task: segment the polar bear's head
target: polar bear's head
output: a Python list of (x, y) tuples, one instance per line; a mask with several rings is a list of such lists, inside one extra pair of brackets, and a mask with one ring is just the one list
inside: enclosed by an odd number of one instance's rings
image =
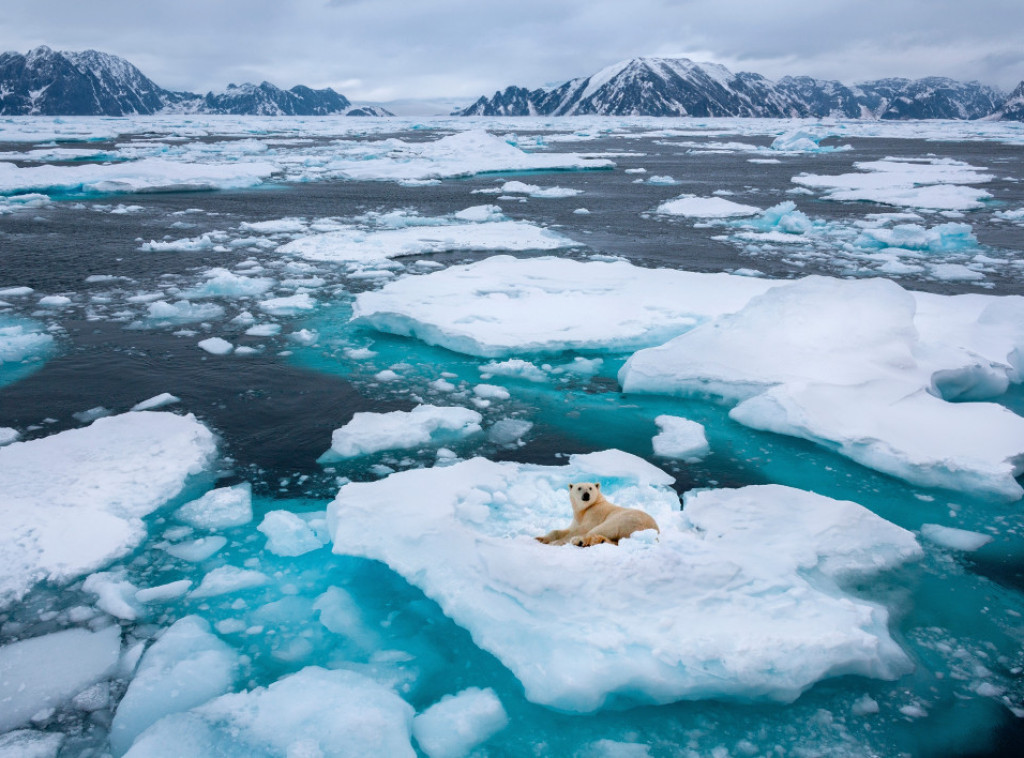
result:
[(602, 498), (600, 484), (595, 482), (583, 482), (581, 483), (573, 483), (568, 485), (573, 510), (577, 512), (584, 510)]

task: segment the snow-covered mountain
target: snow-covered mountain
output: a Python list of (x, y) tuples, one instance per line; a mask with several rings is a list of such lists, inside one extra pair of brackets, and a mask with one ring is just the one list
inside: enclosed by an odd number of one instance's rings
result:
[(993, 116), (994, 119), (1013, 120), (1024, 121), (1024, 81), (1022, 81), (1000, 106)]
[(204, 95), (166, 90), (158, 86), (130, 62), (117, 56), (92, 50), (81, 52), (55, 51), (44, 45), (24, 54), (9, 52), (0, 54), (0, 115), (100, 115), (117, 116), (137, 114), (184, 113), (251, 115), (391, 115), (385, 110), (375, 106), (354, 106), (347, 98), (329, 88), (315, 90), (301, 85), (285, 91), (270, 83), (231, 85), (225, 90)]
[(614, 64), (589, 77), (571, 80), (556, 87), (531, 90), (513, 86), (456, 113), (460, 115), (646, 115), (650, 116), (809, 117), (839, 116), (853, 118), (898, 119), (932, 118), (971, 119), (992, 115), (1004, 100), (1005, 93), (977, 82), (964, 83), (936, 76), (919, 80), (887, 79), (848, 86), (836, 81), (824, 81), (806, 77), (787, 77), (775, 82), (755, 73), (734, 73), (719, 64), (697, 63), (687, 59), (640, 57)]

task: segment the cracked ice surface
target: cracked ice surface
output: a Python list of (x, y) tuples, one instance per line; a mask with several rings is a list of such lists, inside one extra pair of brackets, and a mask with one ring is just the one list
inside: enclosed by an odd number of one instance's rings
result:
[[(889, 635), (885, 608), (847, 595), (838, 584), (849, 577), (890, 568), (921, 555), (914, 536), (857, 505), (778, 485), (703, 492), (689, 497), (682, 513), (668, 475), (635, 456), (613, 450), (571, 457), (568, 467), (547, 467), (473, 459), (449, 467), (401, 472), (378, 482), (345, 484), (327, 512), (335, 552), (379, 559), (420, 588), (520, 679), (530, 700), (561, 710), (587, 713), (615, 703), (664, 703), (682, 699), (723, 698), (790, 701), (819, 679), (847, 674), (892, 679), (910, 670), (910, 660)], [(601, 478), (612, 501), (652, 512), (662, 529), (657, 540), (649, 531), (616, 545), (584, 549), (541, 545), (532, 537), (569, 521), (568, 482)]]
[(200, 473), (215, 456), (214, 436), (195, 417), (155, 412), (136, 412), (99, 419), (89, 426), (26, 442), (15, 442), (0, 449), (0, 517), (5, 525), (0, 540), (0, 606), (19, 599), (39, 580), (62, 582), (98, 569), (138, 545), (147, 533), (141, 519), (182, 492), (188, 477)]

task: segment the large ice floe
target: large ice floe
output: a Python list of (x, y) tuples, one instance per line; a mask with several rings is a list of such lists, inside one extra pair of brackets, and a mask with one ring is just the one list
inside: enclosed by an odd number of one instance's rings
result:
[(134, 548), (147, 534), (141, 518), (181, 494), (189, 477), (200, 473), (211, 461), (216, 451), (213, 434), (193, 417), (157, 412), (136, 412), (99, 419), (86, 428), (69, 430), (44, 438), (11, 444), (0, 448), (0, 514), (4, 527), (0, 543), (0, 607), (22, 598), (37, 581), (64, 582), (95, 570)]
[(966, 185), (982, 184), (991, 181), (995, 176), (984, 173), (985, 169), (951, 159), (923, 159), (914, 161), (886, 159), (877, 161), (854, 163), (859, 172), (831, 176), (825, 175), (802, 174), (794, 178), (794, 182), (806, 187), (826, 190), (825, 198), (840, 201), (867, 201), (897, 206), (934, 210), (962, 211), (982, 208), (991, 195), (987, 191)]
[(380, 330), (413, 337), (460, 352), (485, 357), (505, 357), (518, 352), (560, 352), (564, 350), (631, 350), (658, 343), (687, 330), (704, 319), (738, 310), (754, 295), (766, 290), (772, 283), (746, 277), (639, 268), (624, 261), (585, 262), (549, 257), (525, 260), (497, 255), (474, 264), (456, 266), (424, 276), (399, 279), (376, 291), (358, 294), (352, 316)]
[[(589, 712), (611, 706), (711, 698), (790, 701), (820, 679), (848, 674), (893, 679), (913, 668), (907, 656), (888, 633), (886, 608), (847, 594), (842, 583), (862, 575), (890, 569), (921, 555), (914, 536), (857, 505), (778, 485), (690, 493), (682, 512), (670, 476), (636, 456), (613, 450), (571, 457), (567, 466), (553, 467), (473, 459), (446, 467), (402, 472), (376, 482), (346, 484), (327, 511), (335, 552), (378, 559), (418, 586), (520, 679), (529, 700), (564, 711)], [(582, 480), (600, 480), (612, 501), (651, 512), (660, 524), (660, 536), (648, 530), (618, 544), (585, 549), (542, 545), (532, 538), (570, 520), (567, 484)]]
[(1023, 493), (1015, 479), (1024, 469), (1024, 418), (988, 400), (1003, 393), (1011, 381), (1020, 382), (1024, 344), (1024, 299), (967, 295), (951, 297), (908, 292), (892, 282), (880, 279), (853, 281), (811, 277), (791, 283), (780, 283), (735, 313), (711, 321), (660, 346), (636, 352), (621, 369), (619, 379), (624, 391), (673, 395), (716, 394), (738, 403), (729, 416), (747, 426), (806, 438), (878, 470), (924, 486), (944, 487), (1009, 500), (1019, 499)]

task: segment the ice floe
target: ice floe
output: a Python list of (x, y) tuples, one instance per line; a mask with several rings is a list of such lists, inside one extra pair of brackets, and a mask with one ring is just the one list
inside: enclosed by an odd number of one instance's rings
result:
[(326, 461), (359, 456), (385, 450), (416, 448), (430, 443), (467, 436), (481, 431), (482, 416), (476, 411), (460, 407), (441, 407), (430, 405), (420, 405), (408, 412), (396, 411), (385, 413), (357, 412), (346, 425), (333, 432), (331, 449), (320, 459)]
[(824, 189), (826, 199), (841, 201), (865, 201), (897, 206), (934, 210), (961, 211), (982, 208), (991, 195), (987, 191), (969, 186), (963, 186), (990, 182), (995, 176), (984, 173), (985, 169), (951, 159), (924, 159), (916, 161), (887, 159), (876, 161), (854, 163), (859, 172), (832, 176), (824, 175), (802, 174), (792, 179), (795, 183), (815, 189)]
[(700, 197), (692, 195), (682, 195), (674, 199), (664, 202), (655, 211), (660, 214), (702, 218), (723, 218), (755, 215), (762, 210), (757, 207), (738, 203), (719, 197)]
[(476, 747), (485, 742), (508, 725), (509, 720), (504, 708), (493, 689), (469, 688), (454, 695), (447, 696), (415, 717), (413, 721), (413, 734), (419, 747), (431, 758), (461, 758), (470, 754)]
[(214, 435), (193, 417), (156, 412), (138, 412), (98, 419), (88, 427), (61, 432), (50, 437), (13, 443), (0, 449), (0, 512), (5, 526), (0, 542), (0, 606), (18, 600), (40, 579), (60, 583), (97, 569), (134, 548), (147, 533), (141, 518), (181, 494), (188, 478), (203, 471), (215, 456)]
[[(420, 588), (517, 676), (530, 700), (565, 711), (590, 712), (606, 706), (707, 698), (791, 701), (817, 680), (849, 674), (891, 679), (911, 670), (910, 660), (888, 634), (886, 609), (844, 593), (841, 583), (859, 575), (889, 569), (921, 555), (914, 536), (857, 505), (778, 485), (693, 493), (680, 513), (671, 477), (637, 457), (616, 451), (571, 456), (567, 466), (553, 467), (493, 462), (478, 458), (441, 468), (401, 472), (374, 483), (347, 483), (327, 511), (335, 552), (379, 559)], [(600, 480), (612, 501), (652, 512), (662, 529), (656, 540), (649, 531), (619, 544), (584, 549), (542, 545), (532, 538), (569, 521), (568, 482)]]
[(659, 434), (652, 439), (653, 450), (656, 455), (692, 462), (697, 462), (711, 451), (708, 443), (703, 425), (689, 419), (664, 414), (656, 417), (655, 422), (659, 429)]
[(60, 706), (88, 687), (109, 675), (118, 664), (121, 653), (120, 626), (114, 625), (94, 632), (84, 629), (69, 629), (0, 646), (0, 733), (28, 724), (32, 717), (45, 709)]
[(1020, 381), (1021, 330), (1018, 323), (1024, 303), (1020, 298), (917, 296), (886, 280), (850, 281), (810, 277), (793, 283), (780, 283), (736, 312), (702, 325), (663, 345), (634, 353), (618, 375), (624, 391), (680, 395), (713, 393), (739, 403), (730, 413), (731, 418), (754, 428), (803, 437), (874, 468), (924, 486), (943, 487), (1014, 500), (1024, 494), (1015, 479), (1024, 469), (1024, 419), (1002, 406), (985, 402), (948, 402), (942, 397), (980, 400), (999, 395), (1010, 381)]
[(624, 261), (586, 262), (550, 257), (525, 260), (504, 256), (493, 256), (477, 263), (457, 266), (423, 276), (407, 277), (387, 284), (379, 290), (357, 295), (352, 316), (381, 331), (410, 336), (460, 352), (494, 358), (522, 352), (540, 353), (570, 350), (629, 350), (658, 343), (689, 329), (703, 320), (739, 309), (753, 296), (767, 289), (772, 283), (746, 277), (636, 267)]
[(334, 755), (358, 758), (416, 758), (411, 743), (413, 708), (390, 689), (365, 676), (349, 671), (308, 667), (266, 686), (221, 696), (190, 710), (165, 716), (139, 736), (126, 754), (126, 758), (207, 758), (214, 755), (226, 758), (246, 758), (257, 755), (317, 756)]

